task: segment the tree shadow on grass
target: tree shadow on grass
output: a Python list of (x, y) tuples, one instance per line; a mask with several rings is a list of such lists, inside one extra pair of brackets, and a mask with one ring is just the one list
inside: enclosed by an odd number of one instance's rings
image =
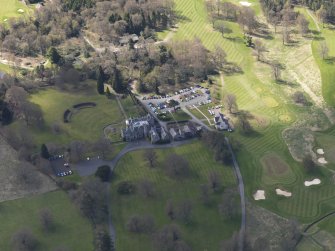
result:
[(297, 87), (300, 85), (294, 82), (291, 82), (286, 80), (280, 79), (276, 80), (275, 82), (280, 85), (284, 85), (292, 87)]
[(240, 37), (225, 37), (226, 39), (232, 41), (230, 42), (239, 43), (244, 43), (244, 40)]
[(323, 60), (328, 64), (334, 64), (335, 60), (335, 57), (329, 57)]

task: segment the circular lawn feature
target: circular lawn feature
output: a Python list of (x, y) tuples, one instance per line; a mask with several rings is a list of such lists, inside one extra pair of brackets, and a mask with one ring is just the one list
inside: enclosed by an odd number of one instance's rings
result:
[(289, 184), (295, 181), (295, 175), (292, 171), (288, 164), (284, 161), (282, 159), (280, 156), (274, 153), (268, 153), (262, 157), (260, 161), (262, 165), (262, 180), (265, 184), (270, 185), (281, 183), (282, 184)]

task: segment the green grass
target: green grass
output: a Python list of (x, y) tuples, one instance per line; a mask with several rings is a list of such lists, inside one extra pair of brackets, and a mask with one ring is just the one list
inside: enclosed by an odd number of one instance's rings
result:
[[(18, 17), (25, 15), (25, 13), (30, 13), (31, 11), (30, 7), (28, 7), (18, 0), (0, 0), (0, 7), (1, 5), (0, 12), (0, 22), (2, 22), (6, 19)], [(26, 12), (22, 14), (18, 12), (18, 9), (22, 9)]]
[[(115, 99), (107, 99), (106, 96), (97, 94), (92, 90), (86, 92), (80, 91), (73, 93), (65, 92), (49, 88), (32, 95), (30, 101), (40, 106), (43, 112), (45, 123), (44, 129), (40, 130), (37, 129), (32, 131), (37, 144), (48, 142), (52, 142), (64, 144), (74, 140), (80, 140), (93, 141), (98, 139), (102, 136), (104, 127), (109, 124), (123, 121), (123, 118)], [(94, 102), (98, 105), (93, 108), (80, 109), (76, 114), (73, 114), (70, 123), (63, 123), (63, 114), (66, 109), (72, 108), (72, 106), (82, 102)], [(52, 134), (51, 127), (54, 122), (58, 122), (61, 126), (61, 135)]]
[[(218, 250), (220, 242), (231, 235), (233, 231), (238, 229), (239, 225), (239, 216), (237, 220), (228, 220), (219, 215), (217, 204), (221, 201), (221, 193), (211, 194), (212, 206), (208, 207), (203, 206), (199, 199), (199, 188), (201, 184), (206, 184), (209, 171), (215, 170), (220, 173), (223, 183), (225, 187), (229, 186), (236, 185), (235, 179), (232, 168), (214, 162), (212, 153), (205, 148), (199, 141), (188, 145), (172, 149), (156, 150), (159, 157), (159, 163), (156, 168), (150, 169), (142, 157), (143, 151), (138, 151), (128, 154), (120, 160), (115, 171), (115, 180), (112, 181), (112, 201), (113, 223), (115, 224), (117, 235), (116, 245), (120, 251), (132, 250), (136, 251), (140, 251), (144, 250), (148, 251), (153, 250), (150, 236), (142, 234), (133, 234), (128, 232), (125, 228), (125, 224), (130, 216), (136, 214), (151, 214), (155, 219), (156, 224), (158, 228), (171, 222), (165, 214), (165, 209), (166, 201), (170, 199), (177, 202), (183, 199), (190, 199), (193, 204), (193, 214), (191, 223), (186, 225), (177, 221), (182, 230), (183, 239), (192, 246), (194, 250)], [(170, 153), (176, 153), (185, 157), (189, 161), (192, 172), (191, 176), (182, 181), (178, 181), (167, 177), (162, 168), (162, 162), (165, 156)], [(157, 196), (154, 198), (144, 198), (138, 194), (127, 196), (121, 196), (116, 193), (116, 185), (121, 181), (127, 180), (135, 183), (143, 179), (148, 179), (154, 182)]]
[[(331, 106), (335, 106), (335, 88), (334, 84), (335, 78), (335, 66), (334, 62), (335, 54), (335, 33), (331, 25), (326, 25), (324, 26), (320, 23), (318, 23), (321, 30), (320, 34), (316, 35), (316, 39), (313, 40), (312, 45), (312, 49), (315, 60), (319, 67), (321, 73), (322, 83), (322, 94), (327, 104)], [(317, 32), (317, 28), (315, 23), (313, 19), (307, 13), (306, 9), (302, 8), (297, 8), (308, 20), (310, 22), (309, 27), (312, 31)], [(329, 59), (323, 60), (320, 54), (320, 43), (325, 41), (329, 49)], [(318, 20), (315, 14), (311, 14), (315, 16), (315, 20)]]
[[(38, 240), (38, 247), (35, 251), (40, 251), (51, 250), (59, 246), (63, 245), (74, 251), (91, 250), (93, 249), (93, 235), (92, 228), (89, 222), (78, 214), (79, 212), (70, 201), (67, 195), (63, 192), (58, 191), (41, 195), (0, 203), (0, 219), (1, 223), (0, 232), (0, 250), (5, 251), (11, 250), (10, 241), (13, 234), (18, 230), (24, 227), (30, 228)], [(38, 211), (43, 208), (49, 208), (53, 215), (55, 224), (55, 228), (53, 232), (47, 233), (42, 230), (39, 220)]]
[[(226, 22), (226, 25), (234, 32), (224, 39), (219, 32), (213, 31), (212, 27), (208, 20), (204, 0), (178, 0), (175, 8), (184, 16), (186, 21), (181, 21), (178, 30), (172, 39), (177, 40), (199, 38), (207, 48), (211, 50), (218, 44), (226, 51), (228, 61), (236, 63), (242, 68), (243, 74), (224, 76), (225, 86), (221, 87), (224, 94), (232, 93), (236, 95), (239, 108), (255, 115), (260, 115), (268, 120), (265, 127), (255, 127), (255, 133), (249, 136), (241, 134), (239, 128), (230, 136), (242, 143), (242, 148), (237, 154), (238, 159), (244, 179), (247, 198), (253, 200), (252, 195), (257, 189), (265, 189), (268, 199), (256, 203), (273, 211), (280, 215), (290, 218), (296, 218), (304, 222), (311, 221), (332, 209), (325, 206), (328, 201), (335, 197), (335, 193), (329, 180), (329, 172), (324, 169), (319, 175), (323, 183), (317, 187), (306, 189), (303, 184), (305, 180), (314, 177), (306, 174), (301, 164), (293, 159), (283, 138), (282, 132), (296, 121), (310, 119), (311, 107), (299, 107), (294, 105), (288, 92), (289, 87), (275, 83), (272, 78), (271, 68), (267, 65), (259, 63), (252, 54), (254, 52), (243, 43), (243, 34), (240, 28), (236, 23)], [(286, 162), (289, 167), (290, 178), (266, 183), (262, 177), (262, 166), (259, 160), (269, 151), (279, 153), (282, 160)], [(274, 53), (287, 55), (296, 47), (282, 47), (279, 34), (271, 40), (263, 40), (268, 48), (280, 48)], [(284, 198), (275, 194), (275, 188), (285, 189), (293, 193), (292, 198)], [(254, 5), (256, 12), (261, 15), (258, 5)], [(292, 89), (301, 90), (300, 86), (293, 86)], [(232, 121), (236, 121), (235, 117), (231, 116)], [(293, 140), (300, 141), (298, 137)], [(286, 117), (291, 118), (286, 121)]]
[(320, 69), (322, 81), (322, 93), (324, 98), (328, 105), (335, 106), (335, 84), (334, 86), (335, 78), (335, 64), (334, 60), (335, 56), (335, 35), (334, 31), (323, 27), (322, 31), (322, 35), (321, 35), (329, 48), (329, 60), (323, 60), (320, 55), (319, 51), (319, 47), (322, 40), (314, 40), (312, 44), (313, 54), (316, 61)]
[(0, 63), (0, 71), (4, 73), (11, 73), (12, 71), (11, 67), (7, 65), (3, 64)]

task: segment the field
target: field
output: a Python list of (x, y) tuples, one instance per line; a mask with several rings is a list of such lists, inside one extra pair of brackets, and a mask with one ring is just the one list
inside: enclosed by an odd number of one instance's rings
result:
[[(314, 133), (306, 129), (316, 127), (323, 129), (329, 126), (329, 121), (320, 110), (306, 106), (301, 107), (294, 104), (291, 97), (292, 93), (296, 91), (304, 91), (304, 86), (299, 85), (309, 77), (303, 71), (313, 73), (317, 71), (317, 66), (313, 60), (312, 50), (307, 48), (310, 40), (299, 39), (299, 46), (282, 46), (280, 34), (276, 34), (272, 39), (262, 39), (269, 51), (267, 56), (281, 60), (291, 59), (286, 64), (287, 68), (283, 72), (283, 78), (289, 82), (285, 84), (278, 84), (272, 78), (271, 68), (267, 65), (256, 61), (251, 48), (246, 47), (243, 41), (243, 34), (240, 28), (236, 23), (226, 21), (226, 25), (234, 32), (224, 39), (219, 32), (214, 31), (208, 20), (204, 1), (200, 0), (187, 1), (187, 0), (176, 1), (176, 9), (185, 18), (178, 25), (178, 29), (172, 40), (192, 39), (198, 37), (208, 49), (213, 49), (216, 44), (221, 45), (227, 54), (228, 61), (236, 63), (242, 68), (243, 74), (224, 76), (223, 94), (232, 93), (236, 95), (239, 109), (248, 111), (255, 117), (260, 117), (260, 119), (251, 121), (254, 126), (254, 134), (247, 136), (243, 135), (238, 128), (232, 137), (242, 143), (242, 149), (237, 153), (246, 187), (246, 194), (252, 201), (252, 194), (258, 189), (264, 189), (267, 196), (266, 200), (257, 202), (257, 204), (288, 218), (296, 218), (303, 222), (309, 222), (332, 209), (325, 203), (335, 197), (332, 181), (328, 178), (331, 174), (327, 169), (323, 168), (320, 173), (313, 176), (307, 175), (300, 162), (295, 161), (291, 154), (300, 158), (314, 148), (301, 135), (303, 127), (309, 137), (314, 137)], [(262, 169), (261, 159), (270, 151), (280, 154), (280, 159), (289, 167), (285, 178), (272, 181), (270, 175), (262, 175)], [(307, 189), (303, 186), (304, 180), (313, 178), (319, 176), (322, 181), (322, 185)], [(278, 197), (274, 192), (277, 187), (293, 192), (293, 196), (289, 198)], [(294, 128), (296, 134), (287, 139), (283, 133), (286, 128)], [(255, 0), (253, 7), (261, 17), (259, 6)], [(317, 83), (316, 75), (306, 84)], [(298, 156), (294, 155), (299, 148), (302, 148)], [(319, 86), (307, 86), (313, 90)], [(231, 116), (232, 121), (236, 121), (236, 116)], [(216, 82), (220, 83), (219, 75)]]
[[(232, 168), (216, 163), (213, 159), (212, 153), (205, 148), (199, 141), (191, 144), (172, 149), (156, 150), (159, 157), (157, 168), (149, 168), (147, 164), (143, 159), (143, 151), (138, 151), (130, 153), (123, 157), (118, 164), (115, 171), (115, 178), (112, 182), (112, 199), (111, 203), (113, 215), (113, 222), (115, 225), (117, 234), (116, 245), (119, 251), (133, 250), (138, 251), (145, 250), (149, 251), (154, 249), (152, 248), (150, 235), (129, 233), (124, 227), (130, 216), (146, 214), (153, 215), (158, 229), (171, 222), (167, 217), (165, 213), (165, 209), (166, 201), (170, 199), (174, 202), (178, 202), (184, 199), (190, 199), (193, 205), (193, 210), (191, 222), (186, 224), (175, 221), (181, 227), (183, 239), (196, 250), (218, 250), (219, 244), (222, 240), (231, 236), (232, 232), (239, 228), (239, 217), (235, 220), (228, 220), (219, 215), (217, 203), (221, 202), (221, 192), (210, 195), (211, 203), (209, 207), (204, 206), (199, 200), (200, 192), (200, 185), (207, 183), (207, 178), (210, 171), (215, 170), (221, 175), (224, 188), (235, 185), (235, 179)], [(164, 157), (170, 153), (176, 153), (182, 155), (189, 161), (191, 169), (191, 176), (182, 181), (175, 180), (167, 177), (162, 170), (162, 162)], [(116, 191), (117, 184), (122, 181), (130, 181), (136, 184), (138, 180), (148, 179), (153, 182), (155, 186), (156, 196), (153, 198), (145, 198), (137, 193), (133, 195), (119, 195)]]
[(18, 12), (19, 9), (23, 9), (26, 13), (31, 11), (31, 9), (22, 3), (18, 0), (0, 0), (0, 7), (1, 5), (0, 12), (0, 22), (2, 22), (6, 19), (14, 17), (18, 17), (23, 15), (25, 15)]
[[(107, 99), (106, 96), (96, 94), (94, 90), (90, 89), (85, 91), (77, 91), (74, 93), (65, 92), (54, 89), (46, 89), (32, 95), (30, 100), (41, 107), (45, 122), (45, 126), (43, 130), (34, 129), (33, 133), (36, 143), (40, 144), (48, 142), (52, 142), (64, 144), (74, 140), (82, 140), (93, 141), (99, 139), (103, 134), (103, 128), (109, 124), (124, 121), (115, 98)], [(63, 123), (63, 115), (65, 110), (70, 108), (74, 105), (83, 102), (95, 102), (97, 106), (93, 108), (82, 109), (73, 114), (69, 123)], [(54, 123), (60, 124), (61, 132), (60, 134), (53, 134), (51, 128)]]
[[(5, 251), (13, 250), (10, 246), (11, 237), (15, 232), (23, 227), (31, 229), (34, 235), (38, 240), (38, 247), (35, 251), (40, 251), (51, 250), (62, 245), (63, 245), (74, 251), (89, 250), (93, 250), (93, 235), (90, 223), (85, 219), (80, 216), (79, 212), (69, 200), (68, 196), (64, 193), (59, 191), (60, 192), (52, 192), (42, 195), (0, 203), (1, 212), (0, 217), (1, 222), (0, 235), (0, 250)], [(46, 233), (41, 227), (38, 213), (41, 208), (49, 208), (53, 215), (55, 224), (53, 232)]]

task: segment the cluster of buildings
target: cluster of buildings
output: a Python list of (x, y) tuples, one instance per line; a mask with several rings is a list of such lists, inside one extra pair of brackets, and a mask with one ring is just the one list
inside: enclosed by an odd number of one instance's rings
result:
[(138, 118), (134, 118), (126, 120), (126, 127), (121, 129), (121, 136), (124, 141), (130, 142), (140, 140), (147, 138), (149, 138), (152, 143), (165, 142), (171, 141), (170, 140), (170, 138), (167, 132), (162, 128), (157, 125), (155, 120), (153, 116), (149, 114), (148, 115)]
[(152, 144), (170, 142), (171, 140), (176, 141), (191, 138), (197, 135), (201, 129), (201, 126), (195, 126), (190, 124), (186, 124), (181, 126), (177, 125), (166, 130), (157, 123), (152, 115), (148, 114), (146, 116), (138, 118), (134, 118), (126, 120), (126, 126), (121, 129), (121, 135), (123, 140), (129, 142), (141, 140), (145, 139), (149, 139)]
[(215, 115), (214, 120), (214, 124), (216, 129), (219, 130), (226, 130), (230, 131), (232, 130), (229, 124), (228, 119), (221, 113), (219, 113)]

